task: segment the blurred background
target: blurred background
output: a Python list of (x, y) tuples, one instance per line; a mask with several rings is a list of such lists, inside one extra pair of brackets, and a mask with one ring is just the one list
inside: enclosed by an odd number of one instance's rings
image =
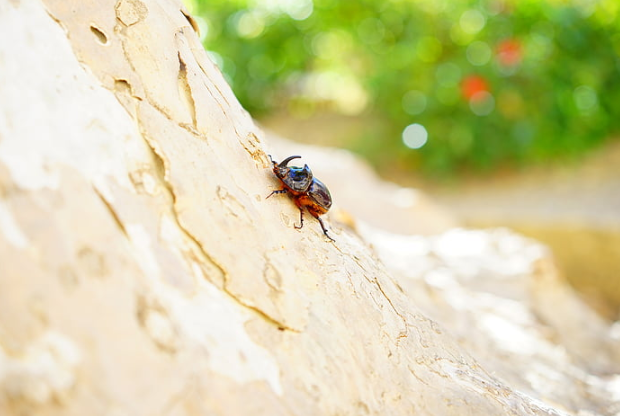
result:
[(620, 166), (620, 84), (620, 3), (616, 0), (462, 0), (366, 0), (351, 2), (332, 0), (184, 0), (188, 8), (196, 18), (206, 50), (221, 69), (243, 106), (266, 128), (291, 139), (314, 144), (349, 149), (367, 160), (382, 176), (401, 184), (421, 188), (451, 209), (469, 226), (509, 226), (552, 246), (562, 272), (607, 316), (617, 319), (620, 308)]

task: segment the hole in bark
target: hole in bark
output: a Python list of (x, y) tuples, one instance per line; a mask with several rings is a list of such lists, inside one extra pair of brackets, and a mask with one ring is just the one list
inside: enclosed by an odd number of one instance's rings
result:
[(91, 32), (93, 33), (100, 43), (104, 45), (107, 44), (108, 40), (107, 36), (99, 29), (94, 26), (91, 25), (90, 28)]
[(128, 81), (123, 79), (115, 79), (114, 84), (115, 90), (121, 92), (130, 94), (131, 92), (131, 87)]

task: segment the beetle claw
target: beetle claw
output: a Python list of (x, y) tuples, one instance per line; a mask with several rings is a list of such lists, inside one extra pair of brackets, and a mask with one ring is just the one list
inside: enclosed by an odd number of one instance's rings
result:
[(297, 229), (302, 229), (303, 227), (303, 211), (300, 207), (300, 224), (298, 227), (295, 223), (294, 226)]
[(320, 217), (316, 216), (317, 220), (318, 220), (323, 231), (325, 236), (330, 240), (333, 242), (335, 242), (335, 238), (334, 240), (328, 233), (328, 231), (325, 226), (323, 222)]

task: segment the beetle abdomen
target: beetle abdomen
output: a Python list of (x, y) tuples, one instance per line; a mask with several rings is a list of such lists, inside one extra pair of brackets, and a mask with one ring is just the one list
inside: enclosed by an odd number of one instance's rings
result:
[(322, 182), (315, 178), (314, 179), (308, 190), (308, 195), (320, 206), (325, 209), (325, 211), (329, 210), (332, 204), (332, 200), (331, 195), (328, 189)]

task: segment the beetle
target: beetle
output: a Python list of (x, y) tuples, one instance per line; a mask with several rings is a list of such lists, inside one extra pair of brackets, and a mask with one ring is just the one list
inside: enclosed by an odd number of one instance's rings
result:
[(306, 208), (311, 215), (318, 220), (323, 232), (331, 241), (335, 241), (329, 234), (320, 216), (326, 213), (330, 208), (332, 204), (332, 200), (331, 195), (327, 187), (323, 183), (313, 176), (312, 172), (306, 163), (303, 168), (292, 166), (287, 166), (290, 161), (297, 158), (302, 158), (298, 155), (290, 156), (278, 163), (269, 155), (270, 160), (273, 165), (273, 171), (277, 178), (282, 182), (283, 188), (279, 190), (275, 190), (265, 198), (270, 198), (273, 194), (282, 194), (287, 193), (292, 197), (294, 202), (300, 211), (300, 226), (294, 225), (297, 230), (303, 228), (303, 208)]

